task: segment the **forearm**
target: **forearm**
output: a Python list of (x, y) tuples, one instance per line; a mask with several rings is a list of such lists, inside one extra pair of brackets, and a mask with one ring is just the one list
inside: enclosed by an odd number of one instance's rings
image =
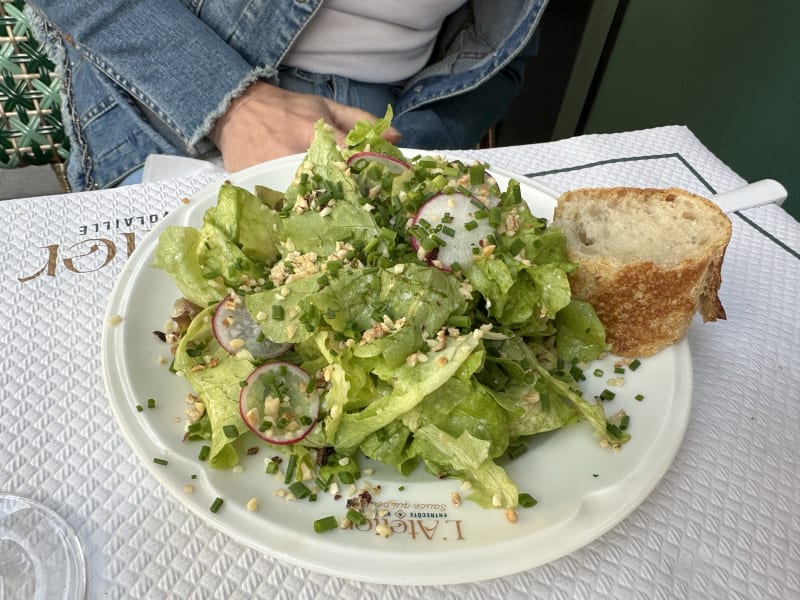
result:
[(45, 15), (47, 20), (62, 36), (66, 43), (70, 44), (138, 101), (152, 110), (189, 148), (209, 132), (215, 121), (226, 109), (232, 98), (260, 75), (271, 75), (254, 68), (192, 12), (177, 0), (110, 0), (96, 3), (90, 8), (78, 0), (29, 0), (31, 5)]

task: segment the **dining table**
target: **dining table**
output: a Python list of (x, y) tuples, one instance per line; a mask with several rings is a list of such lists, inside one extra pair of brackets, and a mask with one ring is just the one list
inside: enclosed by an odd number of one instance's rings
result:
[[(109, 326), (106, 307), (126, 264), (159, 224), (184, 207), (196, 193), (229, 177), (215, 164), (191, 170), (167, 169), (137, 185), (0, 201), (0, 493), (28, 498), (61, 517), (78, 540), (85, 599), (221, 598), (394, 600), (405, 599), (698, 599), (785, 600), (800, 597), (800, 224), (776, 201), (745, 200), (728, 210), (733, 233), (724, 258), (719, 296), (728, 318), (709, 323), (696, 316), (684, 337), (690, 352), (687, 422), (675, 423), (668, 465), (637, 502), (591, 539), (547, 561), (513, 570), (475, 569), (454, 560), (436, 581), (417, 581), (410, 571), (403, 580), (332, 572), (266, 553), (186, 507), (132, 448), (111, 405), (104, 374), (103, 337)], [(634, 131), (585, 135), (543, 143), (457, 151), (459, 156), (513, 173), (555, 193), (586, 187), (680, 188), (711, 199), (748, 183), (681, 124)], [(6, 558), (0, 555), (0, 598), (38, 597), (15, 591)], [(480, 562), (503, 565), (502, 549), (488, 543)]]

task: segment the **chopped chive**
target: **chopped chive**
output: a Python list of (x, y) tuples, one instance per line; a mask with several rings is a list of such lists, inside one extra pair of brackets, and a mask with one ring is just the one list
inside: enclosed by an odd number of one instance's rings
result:
[(484, 183), (484, 166), (481, 164), (477, 164), (469, 167), (470, 185), (479, 185)]
[(308, 501), (311, 502), (316, 502), (318, 497), (316, 493), (311, 493), (308, 497)]
[(607, 389), (605, 389), (600, 393), (599, 398), (603, 401), (609, 401), (615, 398), (615, 393)]
[(354, 483), (355, 480), (353, 476), (350, 472), (346, 471), (341, 471), (343, 472), (339, 473), (339, 477), (340, 481), (344, 484), (350, 484)]
[(488, 218), (489, 223), (492, 227), (496, 227), (500, 225), (501, 219), (501, 211), (499, 207), (493, 207), (489, 209)]
[(632, 372), (633, 371), (637, 370), (641, 365), (641, 361), (639, 359), (635, 359), (629, 364), (629, 368)]
[(471, 320), (469, 316), (463, 315), (453, 315), (448, 318), (448, 324), (454, 327), (461, 328), (467, 328), (471, 325)]
[(430, 236), (430, 238), (436, 245), (440, 247), (444, 247), (447, 245), (445, 241), (442, 238), (435, 234), (434, 234)]
[(638, 401), (642, 401), (644, 399), (644, 395), (640, 394), (637, 394), (635, 397), (636, 400)]
[(224, 501), (222, 498), (217, 497), (212, 503), (209, 509), (212, 513), (217, 513), (223, 505)]
[(438, 247), (435, 241), (428, 238), (419, 238), (418, 242), (427, 253)]
[(625, 369), (622, 367), (615, 367), (614, 369), (614, 373), (617, 374), (623, 374), (625, 373)]
[(155, 408), (156, 402), (154, 398), (148, 398), (147, 401), (147, 407), (151, 409), (154, 408)]
[(237, 427), (234, 425), (224, 425), (223, 428), (223, 432), (226, 438), (232, 439), (238, 437), (239, 433)]
[(446, 225), (442, 227), (442, 233), (452, 238), (453, 237), (455, 236), (456, 232), (452, 227)]
[(160, 458), (154, 458), (153, 461), (156, 464), (163, 465), (161, 466), (166, 466), (168, 463), (168, 461), (164, 459)]
[(278, 462), (273, 460), (271, 460), (266, 464), (265, 468), (265, 472), (268, 474), (275, 474), (278, 472), (279, 466)]
[(273, 427), (273, 423), (267, 420), (263, 420), (261, 424), (259, 426), (259, 431), (263, 433), (267, 431), (271, 428)]
[(621, 420), (620, 423), (619, 428), (624, 431), (628, 428), (630, 421), (630, 416), (628, 415), (624, 415)]
[(482, 210), (479, 210), (474, 213), (474, 217), (477, 219), (484, 219), (488, 217), (489, 215), (489, 211), (485, 209), (480, 209)]
[(478, 227), (478, 223), (474, 220), (473, 220), (464, 224), (464, 228), (468, 231), (474, 230)]
[(311, 490), (301, 481), (295, 481), (289, 485), (289, 489), (292, 494), (298, 499), (302, 499), (306, 498), (311, 494)]
[(289, 484), (292, 480), (294, 476), (295, 471), (297, 462), (297, 455), (290, 455), (289, 459), (284, 477), (284, 483)]
[(208, 457), (210, 454), (211, 447), (207, 445), (203, 445), (198, 455), (198, 459), (201, 461), (205, 461)]
[(374, 237), (365, 245), (364, 250), (365, 253), (369, 252), (376, 248), (380, 240), (380, 238), (378, 237)]
[(583, 372), (579, 367), (575, 365), (571, 367), (570, 372), (571, 375), (575, 381), (581, 381), (585, 380), (585, 376)]
[(353, 509), (349, 509), (346, 514), (346, 518), (356, 525), (361, 525), (365, 523), (368, 519), (362, 513)]
[(512, 256), (516, 256), (520, 254), (525, 248), (525, 244), (520, 239), (516, 239), (509, 248), (509, 252)]
[(275, 304), (277, 305), (272, 305), (271, 313), (272, 319), (278, 321), (283, 320), (285, 316), (285, 312), (283, 306)]
[(534, 506), (539, 502), (534, 498), (530, 494), (523, 492), (518, 495), (518, 501), (519, 505), (525, 508), (529, 508)]
[(598, 368), (596, 368), (593, 372), (594, 376), (597, 377), (601, 377), (604, 375), (604, 371), (602, 369)]
[(330, 484), (330, 477), (326, 480), (322, 479), (320, 475), (315, 480), (316, 485), (322, 490), (326, 490)]
[(141, 404), (137, 404), (135, 407), (135, 408), (138, 412), (142, 412), (144, 410), (142, 405)]
[(525, 443), (521, 443), (517, 444), (508, 446), (508, 454), (509, 458), (513, 460), (521, 456), (527, 452), (528, 448)]
[(316, 520), (313, 525), (315, 533), (320, 533), (338, 528), (338, 522), (335, 516), (330, 516), (324, 517)]
[(190, 478), (193, 480), (196, 480), (197, 479), (197, 475), (196, 474), (192, 474)]
[(621, 429), (617, 426), (607, 421), (606, 426), (606, 431), (610, 434), (615, 437), (621, 437), (622, 433)]

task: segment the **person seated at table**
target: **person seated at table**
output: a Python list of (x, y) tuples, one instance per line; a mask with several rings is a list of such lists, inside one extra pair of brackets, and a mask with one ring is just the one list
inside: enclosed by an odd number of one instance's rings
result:
[(323, 118), (342, 136), (357, 120), (382, 116), (391, 104), (395, 117), (386, 138), (410, 148), (439, 149), (474, 147), (503, 114), (520, 88), (525, 64), (536, 49), (534, 31), (547, 0), (410, 0), (400, 3), (385, 0), (111, 0), (93, 4), (91, 10), (80, 0), (29, 0), (34, 29), (57, 66), (66, 98), (65, 120), (72, 146), (67, 175), (74, 189), (105, 188), (133, 180), (149, 154), (168, 154), (207, 158), (221, 154), (226, 169), (231, 172), (274, 158), (307, 150), (316, 120)]

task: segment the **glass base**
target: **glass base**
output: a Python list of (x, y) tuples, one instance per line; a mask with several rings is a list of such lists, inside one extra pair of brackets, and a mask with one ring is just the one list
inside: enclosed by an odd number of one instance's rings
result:
[(81, 600), (85, 597), (86, 577), (85, 560), (77, 535), (60, 516), (39, 502), (9, 494), (0, 493), (0, 598), (11, 600), (67, 599), (72, 600)]

